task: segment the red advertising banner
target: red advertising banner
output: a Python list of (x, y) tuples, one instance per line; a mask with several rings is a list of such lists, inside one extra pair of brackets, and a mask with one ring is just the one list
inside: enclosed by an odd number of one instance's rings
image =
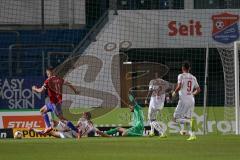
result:
[(17, 116), (2, 116), (3, 126), (5, 128), (26, 128), (30, 127), (37, 128), (45, 128), (45, 124), (41, 115), (31, 115), (19, 116), (15, 115)]

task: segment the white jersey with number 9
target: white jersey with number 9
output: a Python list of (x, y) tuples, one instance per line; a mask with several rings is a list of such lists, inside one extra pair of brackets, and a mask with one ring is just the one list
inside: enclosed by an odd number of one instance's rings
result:
[(194, 98), (192, 93), (194, 89), (199, 87), (199, 85), (195, 76), (194, 76), (190, 73), (183, 73), (178, 75), (178, 84), (181, 84), (181, 88), (179, 92), (179, 98), (182, 100), (190, 99)]

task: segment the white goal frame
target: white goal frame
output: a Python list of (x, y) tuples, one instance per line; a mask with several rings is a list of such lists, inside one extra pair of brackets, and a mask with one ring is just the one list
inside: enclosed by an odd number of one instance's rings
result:
[(235, 113), (236, 129), (236, 135), (239, 135), (240, 133), (240, 128), (239, 119), (240, 121), (239, 116), (240, 116), (239, 109), (240, 111), (239, 106), (239, 58), (238, 54), (240, 50), (240, 41), (235, 41), (234, 44), (234, 64), (235, 80)]

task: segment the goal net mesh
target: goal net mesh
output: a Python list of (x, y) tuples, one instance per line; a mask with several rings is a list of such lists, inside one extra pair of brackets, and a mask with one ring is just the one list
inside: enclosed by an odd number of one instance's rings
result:
[[(234, 50), (234, 46), (228, 46), (224, 48), (223, 46), (220, 46), (217, 48), (221, 58), (223, 68), (224, 78), (224, 88), (225, 92), (224, 109), (224, 119), (230, 122), (234, 122), (234, 125), (236, 121), (236, 117), (235, 98), (235, 86), (236, 88), (235, 81), (235, 69), (234, 62), (235, 64)], [(240, 53), (239, 49), (240, 44), (238, 42), (237, 52), (239, 58)]]

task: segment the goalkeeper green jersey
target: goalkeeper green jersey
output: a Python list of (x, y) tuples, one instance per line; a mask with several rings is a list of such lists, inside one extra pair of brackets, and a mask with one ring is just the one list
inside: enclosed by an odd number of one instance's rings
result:
[(134, 107), (133, 118), (133, 126), (126, 131), (128, 136), (141, 136), (143, 135), (144, 127), (144, 119), (143, 112), (141, 106), (140, 107), (137, 103)]
[(134, 107), (133, 118), (133, 127), (136, 126), (140, 126), (144, 127), (144, 119), (143, 112), (141, 106), (140, 107), (137, 103)]
[[(132, 116), (133, 120), (132, 127), (130, 127), (130, 128), (126, 130), (126, 134), (124, 135), (129, 136), (143, 136), (144, 126), (144, 119), (143, 112), (141, 106), (140, 107), (137, 103), (134, 107), (133, 118)], [(111, 129), (106, 132), (106, 134), (111, 135), (117, 133), (118, 129), (119, 128), (113, 128), (115, 129)]]

